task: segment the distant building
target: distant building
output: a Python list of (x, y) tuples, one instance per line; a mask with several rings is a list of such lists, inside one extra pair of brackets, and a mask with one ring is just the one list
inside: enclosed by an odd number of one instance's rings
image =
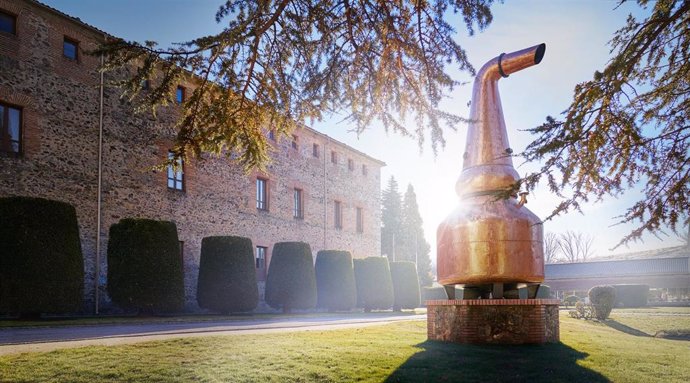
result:
[(683, 246), (650, 251), (631, 253), (596, 259), (587, 262), (546, 264), (545, 269), (545, 284), (550, 286), (552, 291), (560, 297), (577, 292), (585, 292), (595, 285), (634, 284), (644, 284), (649, 285), (654, 299), (669, 301), (690, 301), (690, 248)]
[[(97, 285), (100, 305), (106, 303), (106, 256), (109, 227), (124, 217), (139, 217), (174, 221), (177, 225), (184, 267), (187, 309), (196, 309), (196, 291), (201, 239), (213, 235), (237, 235), (251, 238), (255, 247), (257, 275), (260, 281), (264, 281), (274, 243), (282, 241), (303, 241), (309, 243), (314, 252), (323, 249), (350, 250), (356, 258), (380, 253), (380, 169), (385, 163), (307, 127), (297, 130), (292, 137), (281, 139), (267, 130), (274, 154), (267, 173), (244, 174), (242, 170), (225, 159), (193, 160), (183, 164), (181, 171), (153, 172), (151, 168), (167, 159), (179, 106), (162, 107), (158, 117), (134, 114), (128, 102), (120, 97), (119, 90), (102, 86), (114, 76), (108, 72), (102, 80), (98, 69), (100, 58), (83, 53), (97, 47), (109, 34), (41, 3), (30, 0), (0, 0), (0, 196), (33, 196), (65, 201), (76, 206), (85, 264), (85, 297), (87, 309), (93, 308)], [(195, 84), (188, 82), (180, 83), (176, 95), (178, 103), (182, 103)], [(102, 151), (98, 144), (102, 131)], [(102, 181), (99, 194), (99, 173)]]

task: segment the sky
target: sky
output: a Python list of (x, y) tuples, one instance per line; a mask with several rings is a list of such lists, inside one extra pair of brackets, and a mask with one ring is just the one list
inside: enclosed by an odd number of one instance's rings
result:
[[(501, 54), (543, 43), (547, 46), (544, 58), (540, 64), (500, 80), (499, 87), (511, 147), (518, 154), (533, 138), (524, 130), (541, 124), (547, 115), (558, 116), (569, 105), (575, 84), (591, 79), (594, 70), (603, 69), (610, 57), (610, 48), (607, 44), (615, 31), (623, 26), (628, 14), (644, 17), (647, 12), (631, 1), (617, 8), (617, 0), (510, 0), (492, 7), (494, 20), (487, 29), (470, 37), (459, 18), (454, 24), (457, 28), (456, 40), (465, 49), (473, 66), (478, 69), (487, 61)], [(336, 117), (312, 124), (315, 129), (387, 163), (381, 173), (382, 189), (392, 175), (398, 181), (402, 194), (411, 183), (415, 190), (423, 219), (426, 239), (432, 246), (432, 259), (435, 259), (436, 227), (458, 204), (454, 184), (462, 168), (461, 156), (464, 151), (466, 127), (461, 125), (456, 132), (445, 130), (446, 146), (435, 157), (428, 143), (420, 150), (415, 140), (385, 133), (381, 126), (375, 125), (358, 136), (350, 131), (351, 127)], [(135, 41), (154, 40), (164, 46), (217, 32), (222, 28), (213, 19), (221, 0), (41, 0), (46, 4), (116, 36)], [(618, 198), (610, 197), (599, 203), (583, 206), (583, 213), (572, 212), (543, 223), (545, 232), (561, 233), (569, 230), (580, 231), (592, 237), (594, 256), (600, 256), (680, 245), (681, 241), (671, 232), (659, 238), (645, 234), (643, 240), (613, 249), (620, 239), (634, 228), (633, 224), (617, 225), (618, 217), (642, 195), (633, 189)], [(465, 117), (469, 116), (468, 102), (471, 98), (471, 77), (450, 67), (448, 71), (461, 81), (470, 81), (468, 85), (456, 88), (442, 104), (446, 110)], [(527, 207), (540, 217), (547, 217), (560, 200), (544, 187), (540, 187), (529, 195)], [(521, 175), (536, 168), (536, 164), (523, 164), (517, 159), (514, 164)]]

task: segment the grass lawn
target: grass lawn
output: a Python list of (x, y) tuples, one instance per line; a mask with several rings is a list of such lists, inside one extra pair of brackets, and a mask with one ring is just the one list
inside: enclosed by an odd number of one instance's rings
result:
[[(564, 311), (561, 315), (561, 343), (541, 346), (468, 346), (426, 341), (426, 321), (412, 321), (357, 329), (285, 333), (281, 334), (221, 336), (172, 340), (111, 347), (90, 347), (42, 353), (33, 353), (0, 357), (0, 382), (94, 382), (105, 381), (128, 382), (342, 382), (364, 381), (384, 382), (491, 382), (498, 381), (521, 382), (687, 382), (690, 375), (690, 342), (635, 335), (604, 323), (572, 319)], [(636, 329), (632, 320), (625, 325), (642, 333), (666, 329), (653, 327), (654, 323), (663, 327), (667, 322), (651, 320), (644, 324), (648, 327)], [(690, 316), (681, 313), (677, 319), (690, 329)], [(615, 310), (613, 317), (622, 324), (623, 310)]]

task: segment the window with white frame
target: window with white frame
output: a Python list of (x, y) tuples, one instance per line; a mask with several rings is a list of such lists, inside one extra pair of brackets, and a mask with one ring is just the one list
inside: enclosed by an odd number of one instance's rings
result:
[(268, 209), (268, 192), (267, 188), (268, 184), (268, 179), (258, 178), (256, 180), (256, 206), (258, 210), (267, 211)]
[(297, 219), (303, 219), (304, 215), (303, 206), (303, 190), (296, 188), (293, 191), (293, 217)]
[[(167, 185), (169, 189), (184, 191), (185, 186), (184, 181), (184, 165), (182, 157), (178, 157), (173, 163), (169, 163), (167, 167)], [(172, 152), (168, 152), (168, 160), (172, 160), (176, 157)]]

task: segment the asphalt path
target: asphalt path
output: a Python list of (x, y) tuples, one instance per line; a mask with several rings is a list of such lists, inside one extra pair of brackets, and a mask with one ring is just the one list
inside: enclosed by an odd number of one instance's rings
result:
[(171, 323), (128, 324), (40, 327), (12, 328), (0, 328), (0, 355), (30, 352), (45, 352), (59, 349), (99, 345), (108, 346), (178, 338), (208, 336), (275, 333), (291, 331), (329, 330), (379, 325), (393, 322), (426, 319), (426, 315), (402, 315), (395, 313), (391, 314), (353, 314), (330, 316), (306, 316), (264, 319), (239, 319), (235, 320)]

